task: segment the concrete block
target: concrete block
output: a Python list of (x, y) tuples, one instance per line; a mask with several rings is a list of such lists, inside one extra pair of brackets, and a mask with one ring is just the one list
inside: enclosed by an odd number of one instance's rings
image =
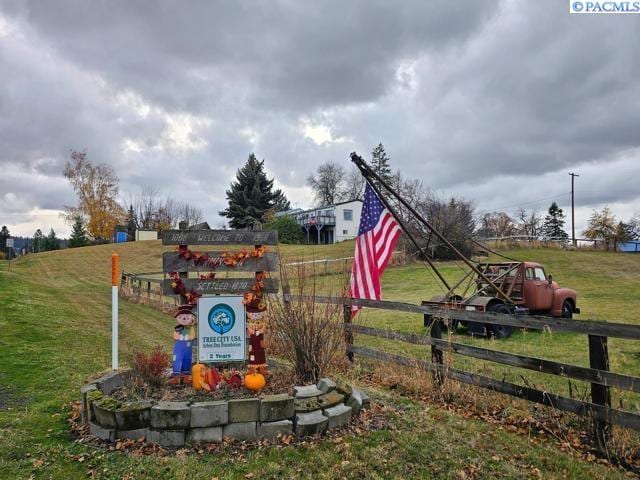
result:
[(256, 438), (257, 430), (257, 422), (253, 421), (248, 422), (230, 423), (223, 427), (223, 437), (227, 437), (241, 441), (249, 440), (253, 440)]
[(147, 441), (153, 443), (166, 447), (182, 447), (185, 443), (185, 430), (159, 430), (149, 429), (147, 436)]
[(351, 385), (351, 394), (347, 400), (346, 404), (352, 407), (353, 413), (354, 414), (358, 415), (361, 409), (370, 407), (370, 399), (367, 394), (363, 391)]
[(93, 403), (104, 398), (104, 394), (99, 390), (95, 389), (86, 393), (85, 397), (87, 409), (86, 414), (86, 421), (90, 421), (97, 422)]
[(116, 430), (114, 429), (106, 428), (102, 426), (92, 422), (89, 423), (90, 430), (90, 434), (96, 437), (106, 441), (113, 442), (115, 439)]
[(339, 404), (343, 402), (345, 398), (344, 395), (334, 390), (322, 395), (318, 397), (317, 396), (320, 407), (324, 408), (328, 408)]
[(323, 414), (328, 418), (328, 424), (327, 428), (331, 429), (345, 425), (350, 421), (352, 412), (352, 408), (343, 404), (339, 404), (337, 405), (323, 410)]
[(310, 385), (306, 386), (294, 386), (294, 396), (297, 398), (305, 398), (316, 397), (324, 393), (315, 385)]
[(320, 379), (317, 385), (318, 389), (324, 393), (327, 393), (336, 389), (337, 385), (334, 381), (328, 378), (324, 378)]
[(298, 413), (295, 417), (295, 434), (298, 436), (309, 436), (322, 433), (327, 428), (328, 422), (328, 418), (322, 414), (322, 410), (318, 410), (308, 413)]
[(117, 425), (115, 417), (115, 411), (116, 403), (113, 399), (106, 397), (92, 403), (93, 411), (95, 414), (95, 423), (99, 424), (103, 427), (111, 429), (115, 429)]
[(278, 395), (268, 395), (262, 398), (260, 406), (260, 420), (263, 422), (271, 422), (293, 418), (294, 412), (294, 398), (286, 394), (280, 394)]
[(121, 439), (139, 440), (141, 438), (146, 438), (148, 434), (148, 428), (138, 428), (140, 429), (126, 430), (116, 430), (116, 438)]
[(216, 426), (214, 427), (193, 428), (187, 431), (187, 436), (186, 440), (191, 443), (204, 442), (221, 442), (223, 438), (223, 426)]
[(280, 434), (284, 435), (288, 435), (293, 433), (293, 422), (290, 420), (279, 420), (281, 421), (265, 422), (258, 425), (257, 430), (257, 437), (260, 439), (271, 439), (276, 438)]
[(86, 384), (82, 386), (80, 391), (81, 395), (81, 421), (84, 423), (88, 422), (89, 418), (90, 405), (87, 399), (87, 394), (91, 392), (97, 392), (99, 391), (95, 382), (90, 384)]
[(117, 388), (123, 385), (123, 372), (115, 371), (107, 374), (99, 378), (93, 382), (97, 385), (98, 389), (102, 391), (105, 395), (109, 395)]
[(236, 399), (228, 401), (228, 422), (233, 423), (258, 421), (260, 418), (260, 400), (256, 398), (249, 398), (247, 399)]
[(151, 408), (151, 427), (158, 429), (181, 430), (190, 426), (190, 415), (191, 411), (187, 402), (172, 402), (162, 401)]
[(191, 405), (190, 427), (194, 428), (211, 427), (223, 425), (228, 423), (229, 413), (228, 405), (227, 401), (208, 401), (206, 402), (198, 402)]
[(344, 395), (335, 390), (316, 397), (300, 398), (296, 398), (294, 402), (294, 409), (296, 413), (300, 412), (307, 413), (317, 410), (331, 407), (344, 402)]
[(144, 402), (132, 402), (118, 408), (115, 413), (117, 429), (125, 431), (139, 429), (149, 427), (150, 423), (150, 411), (153, 404), (149, 401)]

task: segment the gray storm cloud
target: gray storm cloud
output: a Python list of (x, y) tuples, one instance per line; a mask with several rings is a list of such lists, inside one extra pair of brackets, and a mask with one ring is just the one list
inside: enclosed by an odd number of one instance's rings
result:
[(570, 15), (563, 2), (288, 2), (0, 2), (0, 199), (0, 222), (13, 226), (13, 232), (31, 234), (33, 209), (49, 211), (40, 221), (65, 229), (54, 213), (74, 200), (60, 173), (71, 149), (86, 149), (93, 160), (111, 164), (120, 176), (123, 202), (147, 184), (166, 194), (198, 204), (212, 224), (220, 224), (216, 212), (225, 206), (224, 192), (235, 172), (252, 152), (265, 160), (268, 169), (295, 204), (306, 207), (311, 201), (304, 179), (319, 163), (330, 160), (347, 163), (352, 150), (368, 155), (373, 146), (383, 141), (395, 167), (445, 195), (461, 195), (474, 201), (479, 211), (515, 205), (544, 210), (553, 198), (566, 207), (570, 170), (581, 172), (578, 198), (585, 213), (606, 204), (620, 207), (620, 216), (633, 212), (640, 193), (632, 181), (639, 169), (640, 71), (638, 19), (633, 16)]

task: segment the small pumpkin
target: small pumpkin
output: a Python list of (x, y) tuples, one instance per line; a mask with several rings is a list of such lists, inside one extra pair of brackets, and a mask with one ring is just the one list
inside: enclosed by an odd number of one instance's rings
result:
[(192, 384), (195, 390), (199, 391), (204, 388), (206, 390), (210, 390), (209, 385), (205, 382), (206, 372), (207, 369), (205, 365), (197, 363), (192, 366)]
[(244, 379), (244, 383), (246, 388), (252, 391), (257, 391), (262, 389), (266, 384), (266, 380), (263, 374), (257, 373), (248, 373)]

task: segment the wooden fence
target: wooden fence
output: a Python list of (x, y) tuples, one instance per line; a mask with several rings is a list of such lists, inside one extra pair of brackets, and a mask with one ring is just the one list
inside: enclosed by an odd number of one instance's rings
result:
[[(640, 326), (626, 324), (536, 316), (473, 312), (461, 310), (443, 310), (429, 306), (419, 306), (410, 303), (324, 297), (315, 297), (315, 302), (344, 304), (344, 323), (347, 342), (347, 354), (350, 359), (357, 355), (404, 365), (419, 366), (432, 372), (437, 385), (441, 385), (445, 377), (579, 415), (593, 418), (597, 443), (600, 448), (604, 448), (610, 439), (612, 423), (640, 431), (640, 414), (611, 408), (611, 388), (615, 388), (640, 393), (640, 378), (609, 371), (608, 337), (640, 340)], [(585, 367), (457, 343), (442, 338), (442, 326), (454, 321), (473, 321), (488, 325), (506, 325), (518, 328), (572, 332), (587, 335), (585, 346), (589, 352), (590, 367)], [(443, 359), (445, 352), (510, 366), (583, 381), (591, 383), (591, 402), (566, 397), (553, 393), (515, 384), (478, 374), (464, 371), (446, 366)], [(432, 321), (429, 335), (425, 336), (356, 325), (351, 323), (351, 304), (378, 309), (419, 314)], [(355, 345), (353, 339), (354, 333), (395, 340), (411, 344), (431, 346), (430, 359), (420, 360)]]
[[(627, 324), (537, 316), (474, 312), (462, 310), (444, 310), (430, 306), (413, 305), (409, 303), (315, 296), (315, 302), (344, 305), (344, 324), (348, 358), (353, 359), (355, 355), (410, 366), (418, 366), (432, 372), (436, 383), (441, 385), (445, 377), (467, 384), (473, 385), (580, 415), (593, 418), (597, 445), (604, 449), (611, 436), (611, 425), (615, 424), (640, 431), (640, 414), (611, 407), (611, 387), (640, 394), (640, 377), (609, 371), (608, 337), (640, 340), (640, 326)], [(589, 368), (550, 360), (472, 346), (442, 339), (442, 328), (452, 321), (478, 322), (487, 325), (502, 325), (525, 329), (570, 332), (587, 335), (585, 346), (589, 353)], [(449, 367), (444, 362), (444, 352), (495, 363), (587, 382), (591, 384), (591, 402), (584, 401)], [(351, 305), (385, 310), (418, 314), (434, 320), (428, 336), (412, 334), (357, 325), (351, 322)], [(135, 274), (123, 272), (121, 290), (123, 295), (162, 310), (170, 309), (179, 304), (179, 296), (163, 294), (162, 272)], [(399, 341), (405, 343), (432, 347), (430, 358), (422, 360), (355, 345), (354, 333)], [(296, 300), (296, 295), (285, 294), (286, 300)]]

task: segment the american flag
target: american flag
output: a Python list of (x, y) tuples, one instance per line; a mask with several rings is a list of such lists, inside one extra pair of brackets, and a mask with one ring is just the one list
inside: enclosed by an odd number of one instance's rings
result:
[[(380, 300), (381, 296), (380, 278), (392, 254), (401, 232), (399, 224), (384, 206), (369, 184), (366, 183), (365, 193), (358, 234), (356, 241), (355, 253), (350, 282), (349, 296), (353, 298), (371, 299)], [(353, 317), (362, 307), (353, 305), (352, 312)]]

